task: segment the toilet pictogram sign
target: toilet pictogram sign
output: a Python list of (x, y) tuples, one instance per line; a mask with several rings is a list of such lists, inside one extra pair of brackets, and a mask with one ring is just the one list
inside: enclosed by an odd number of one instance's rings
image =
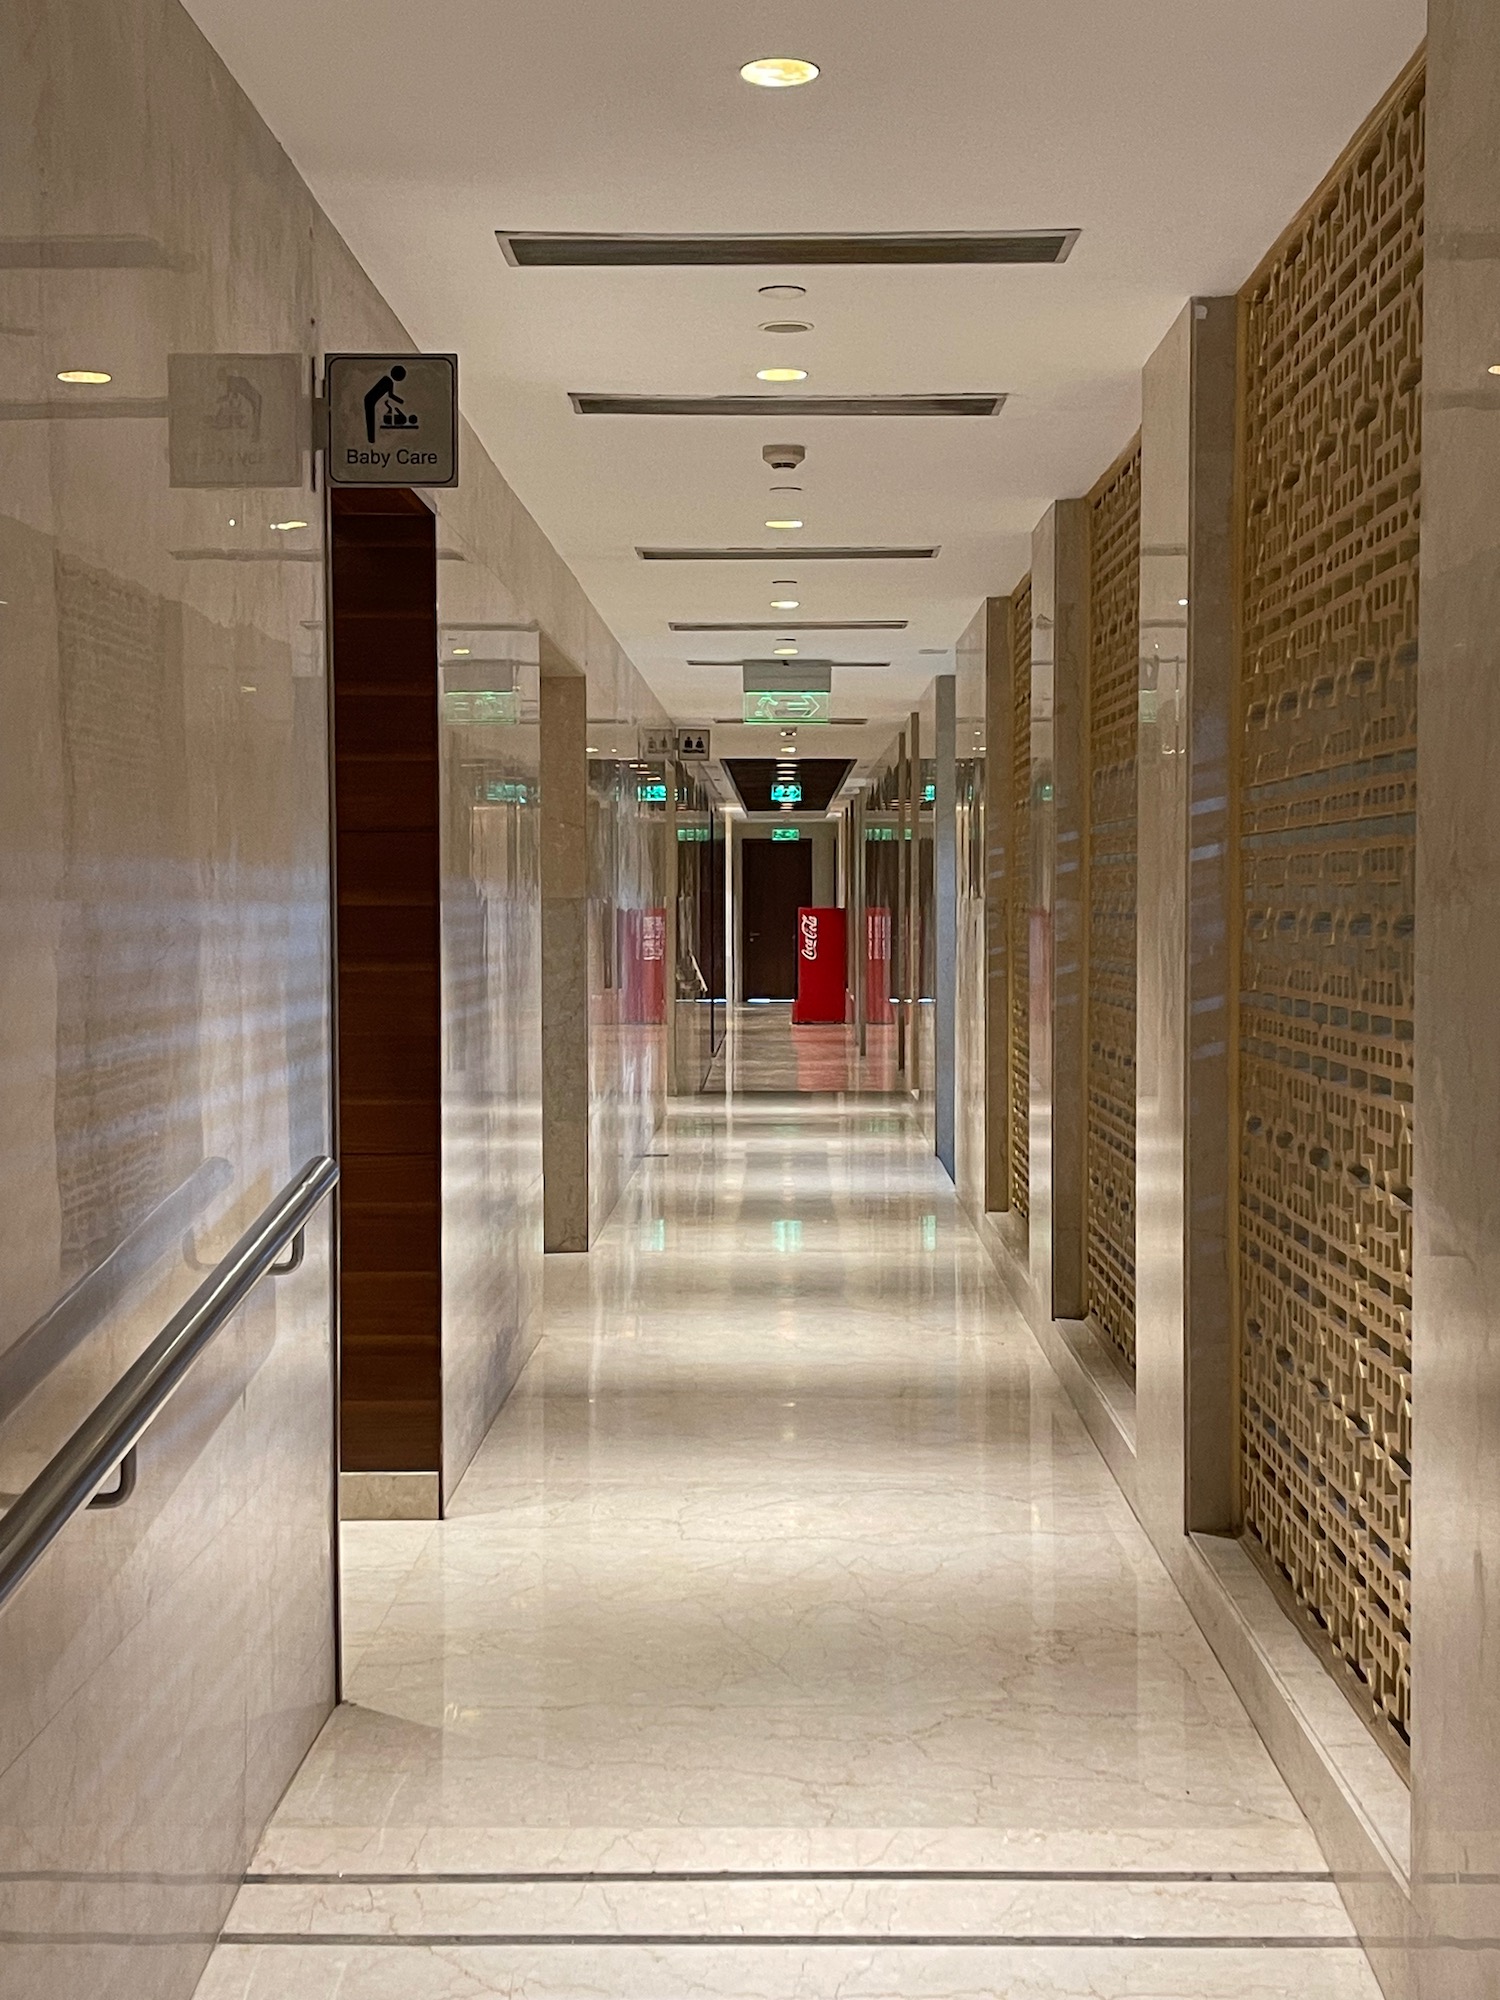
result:
[(328, 416), (327, 471), (330, 485), (446, 487), (457, 485), (457, 356), (451, 354), (335, 355), (325, 358), (325, 390)]

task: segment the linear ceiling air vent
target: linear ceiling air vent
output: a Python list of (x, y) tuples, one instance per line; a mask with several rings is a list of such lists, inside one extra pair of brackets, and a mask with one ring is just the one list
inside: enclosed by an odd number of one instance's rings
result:
[(775, 548), (739, 547), (702, 548), (638, 547), (636, 553), (644, 561), (673, 562), (698, 561), (765, 561), (785, 564), (818, 561), (862, 560), (869, 561), (934, 559), (939, 553), (939, 546), (907, 547), (859, 546), (843, 547), (791, 547), (785, 545)]
[(584, 416), (624, 416), (794, 418), (826, 417), (987, 418), (1002, 409), (1006, 398), (1002, 393), (952, 393), (826, 397), (799, 395), (728, 395), (700, 397), (569, 392), (573, 411)]
[(508, 263), (523, 268), (619, 268), (804, 265), (1057, 265), (1065, 260), (1081, 232), (1076, 229), (844, 235), (600, 235), (496, 230), (497, 241)]
[(907, 629), (907, 620), (829, 620), (825, 621), (757, 621), (727, 622), (677, 621), (669, 622), (669, 631), (685, 633), (789, 633), (875, 631), (899, 631)]
[[(827, 725), (818, 726), (862, 727), (867, 726), (869, 718), (853, 716), (832, 716)], [(765, 725), (746, 725), (742, 714), (730, 716), (720, 716), (713, 719), (713, 727), (748, 727), (759, 728)]]
[[(689, 659), (684, 663), (691, 668), (712, 668), (739, 669), (752, 662), (745, 657), (726, 660)], [(868, 669), (889, 667), (892, 663), (888, 660), (841, 660), (831, 663), (843, 669)]]

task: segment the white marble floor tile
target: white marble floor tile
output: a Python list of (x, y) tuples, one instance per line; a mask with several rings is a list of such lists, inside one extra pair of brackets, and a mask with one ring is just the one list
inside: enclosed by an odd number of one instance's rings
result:
[[(548, 1272), (545, 1337), (441, 1524), (358, 1524), (345, 1534), (348, 1693), (278, 1811), (202, 1988), (205, 2000), (455, 2000), (455, 1996), (669, 2000), (678, 1995), (1043, 2000), (1373, 2000), (1376, 1990), (1308, 1828), (901, 1107), (882, 1098), (757, 1096), (682, 1105), (592, 1254)], [(761, 1038), (762, 1079), (774, 1072), (776, 1024)]]
[(599, 2000), (913, 2000), (1293, 2000), (1381, 2000), (1367, 1962), (1357, 1947), (1341, 1944), (1309, 1948), (1089, 1947), (850, 1945), (531, 1946), (517, 1947), (440, 1946), (418, 1942), (402, 1946), (220, 1946), (199, 1989), (199, 2000)]

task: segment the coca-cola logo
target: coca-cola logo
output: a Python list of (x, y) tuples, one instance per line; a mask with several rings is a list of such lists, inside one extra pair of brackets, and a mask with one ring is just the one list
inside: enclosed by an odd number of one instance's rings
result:
[(818, 955), (818, 920), (815, 914), (808, 912), (802, 912), (799, 918), (800, 940), (800, 954), (806, 960), (815, 961)]

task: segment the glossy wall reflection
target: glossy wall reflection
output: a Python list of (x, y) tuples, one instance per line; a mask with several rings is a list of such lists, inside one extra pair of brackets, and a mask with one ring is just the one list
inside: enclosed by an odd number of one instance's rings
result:
[[(0, 736), (0, 1020), (0, 1490), (18, 1492), (302, 1162), (329, 1147), (326, 756), (319, 515), (297, 450), (285, 486), (174, 486), (168, 448), (169, 356), (221, 355), (207, 377), (220, 440), (255, 440), (232, 355), (283, 353), (305, 380), (319, 307), (307, 229), (287, 225), (288, 168), (175, 8), (82, 3), (65, 9), (22, 3), (0, 25), (3, 268), (0, 277), (0, 665), (6, 721)], [(301, 1271), (260, 1287), (147, 1436), (131, 1503), (74, 1519), (0, 1617), (1, 1994), (169, 1996), (190, 1990), (255, 1836), (332, 1702), (332, 1388), (326, 1212)], [(103, 1321), (45, 1355), (27, 1336), (62, 1293), (128, 1238), (139, 1248), (137, 1279)], [(109, 377), (95, 384), (58, 381), (79, 368)]]

